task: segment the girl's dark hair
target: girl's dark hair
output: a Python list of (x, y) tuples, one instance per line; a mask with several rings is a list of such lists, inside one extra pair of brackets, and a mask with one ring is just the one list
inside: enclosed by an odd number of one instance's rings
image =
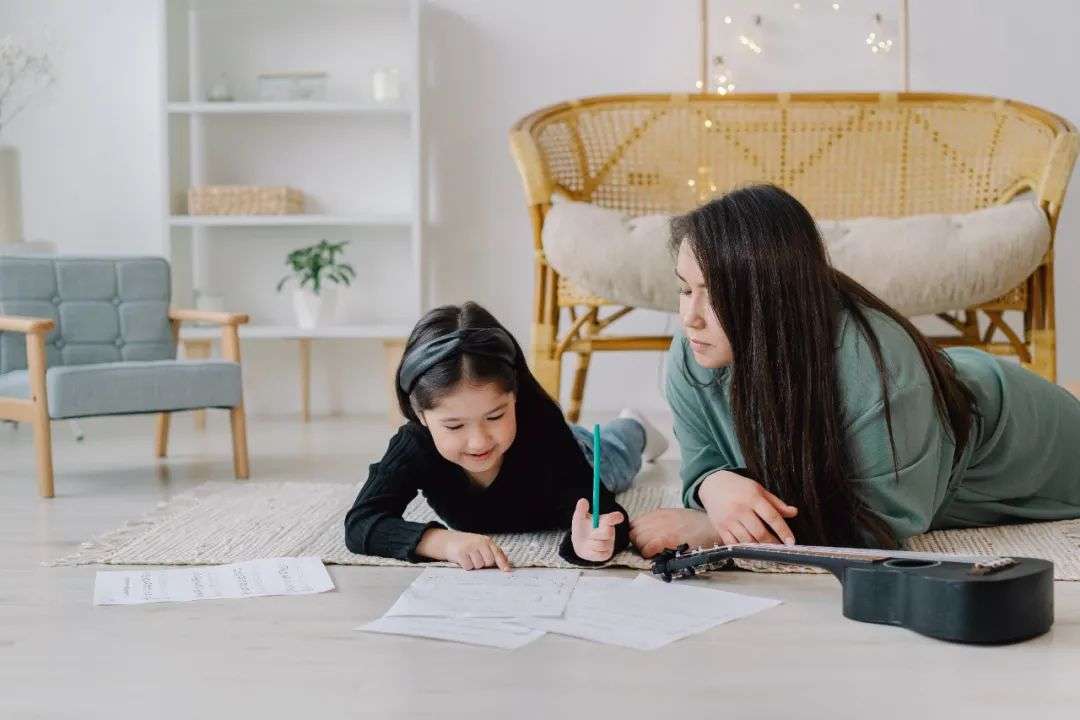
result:
[(881, 547), (897, 545), (886, 524), (863, 504), (848, 481), (853, 461), (846, 445), (837, 372), (838, 325), (842, 309), (848, 311), (868, 342), (879, 379), (895, 474), (899, 479), (886, 370), (879, 340), (867, 320), (866, 308), (882, 313), (902, 327), (913, 341), (929, 375), (939, 416), (951, 430), (957, 458), (968, 441), (973, 419), (973, 395), (957, 378), (953, 365), (908, 320), (854, 280), (830, 266), (820, 234), (810, 213), (798, 200), (774, 185), (757, 185), (734, 191), (672, 221), (671, 245), (675, 252), (686, 241), (702, 271), (712, 307), (732, 347), (731, 400), (736, 430), (750, 476), (800, 511), (791, 524), (800, 542), (836, 546), (865, 545), (867, 532)]
[[(485, 308), (473, 302), (466, 302), (459, 306), (447, 305), (433, 309), (421, 318), (409, 336), (396, 375), (395, 385), (399, 407), (404, 417), (413, 422), (419, 422), (419, 413), (431, 409), (462, 380), (478, 383), (494, 383), (505, 392), (516, 392), (519, 414), (528, 413), (530, 406), (544, 402), (555, 404), (535, 379), (528, 367), (523, 352), (515, 339)], [(505, 333), (505, 341), (511, 345), (506, 354), (514, 358), (512, 365), (491, 355), (466, 352), (455, 352), (422, 373), (408, 394), (401, 386), (402, 368), (414, 349), (456, 331), (474, 329), (499, 329)]]

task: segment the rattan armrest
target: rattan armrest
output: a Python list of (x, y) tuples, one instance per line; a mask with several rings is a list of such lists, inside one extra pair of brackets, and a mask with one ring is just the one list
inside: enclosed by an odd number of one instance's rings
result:
[(18, 332), (26, 334), (45, 334), (52, 331), (55, 327), (55, 323), (52, 319), (44, 318), (0, 315), (0, 331)]

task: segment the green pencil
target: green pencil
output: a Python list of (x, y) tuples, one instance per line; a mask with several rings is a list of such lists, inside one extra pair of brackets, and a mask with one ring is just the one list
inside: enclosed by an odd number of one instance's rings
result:
[(593, 487), (592, 510), (592, 527), (595, 529), (599, 527), (600, 505), (600, 471), (601, 455), (600, 424), (594, 424), (593, 433)]

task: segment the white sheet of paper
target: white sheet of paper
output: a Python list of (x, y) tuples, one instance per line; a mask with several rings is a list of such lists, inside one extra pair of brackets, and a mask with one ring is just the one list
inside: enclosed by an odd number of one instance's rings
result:
[(543, 636), (545, 632), (519, 624), (496, 619), (385, 616), (357, 629), (361, 631), (414, 636), (508, 649), (519, 648)]
[(469, 571), (453, 568), (428, 568), (407, 588), (385, 615), (389, 617), (400, 616), (417, 616), (455, 618), (509, 618), (525, 616), (561, 617), (581, 572), (574, 570), (530, 569), (516, 569), (511, 572), (491, 569)]
[(180, 602), (205, 599), (238, 598), (277, 595), (297, 595), (319, 593), (334, 589), (334, 584), (319, 557), (290, 557), (255, 560), (216, 566), (196, 566), (165, 570), (99, 571), (96, 575), (94, 591), (94, 605), (132, 604), (164, 602)]
[(634, 581), (620, 579), (587, 577), (577, 582), (563, 618), (521, 618), (517, 621), (531, 627), (590, 640), (644, 650), (656, 649), (676, 640), (701, 632), (723, 623), (753, 614), (780, 604), (779, 600), (755, 597), (681, 584), (668, 584), (640, 574)]

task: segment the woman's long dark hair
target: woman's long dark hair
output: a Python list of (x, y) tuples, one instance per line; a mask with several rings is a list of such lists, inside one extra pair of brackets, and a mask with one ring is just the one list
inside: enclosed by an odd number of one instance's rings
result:
[(884, 314), (901, 326), (913, 340), (930, 377), (937, 411), (952, 433), (958, 458), (968, 440), (973, 418), (973, 395), (957, 378), (952, 364), (909, 321), (854, 280), (831, 267), (814, 220), (800, 201), (773, 185), (757, 185), (734, 191), (672, 221), (672, 249), (686, 242), (702, 271), (712, 307), (732, 347), (731, 399), (736, 431), (751, 477), (800, 511), (791, 524), (800, 542), (838, 546), (865, 545), (867, 533), (882, 547), (897, 544), (884, 522), (862, 503), (847, 480), (853, 461), (846, 446), (837, 373), (837, 349), (841, 311), (847, 311), (867, 339), (879, 377), (895, 473), (899, 477), (889, 401), (888, 377), (879, 342), (865, 314), (867, 308)]
[[(448, 305), (435, 308), (423, 316), (413, 329), (407, 341), (396, 375), (395, 385), (399, 407), (404, 417), (412, 422), (419, 422), (419, 413), (431, 409), (462, 380), (478, 383), (495, 383), (505, 392), (515, 392), (518, 417), (528, 417), (540, 407), (557, 406), (531, 373), (522, 350), (514, 337), (483, 307), (473, 302), (466, 302), (461, 305)], [(402, 367), (413, 349), (458, 330), (487, 329), (501, 329), (512, 347), (513, 366), (492, 356), (465, 352), (454, 354), (431, 367), (417, 379), (410, 393), (403, 391), (400, 382)]]

